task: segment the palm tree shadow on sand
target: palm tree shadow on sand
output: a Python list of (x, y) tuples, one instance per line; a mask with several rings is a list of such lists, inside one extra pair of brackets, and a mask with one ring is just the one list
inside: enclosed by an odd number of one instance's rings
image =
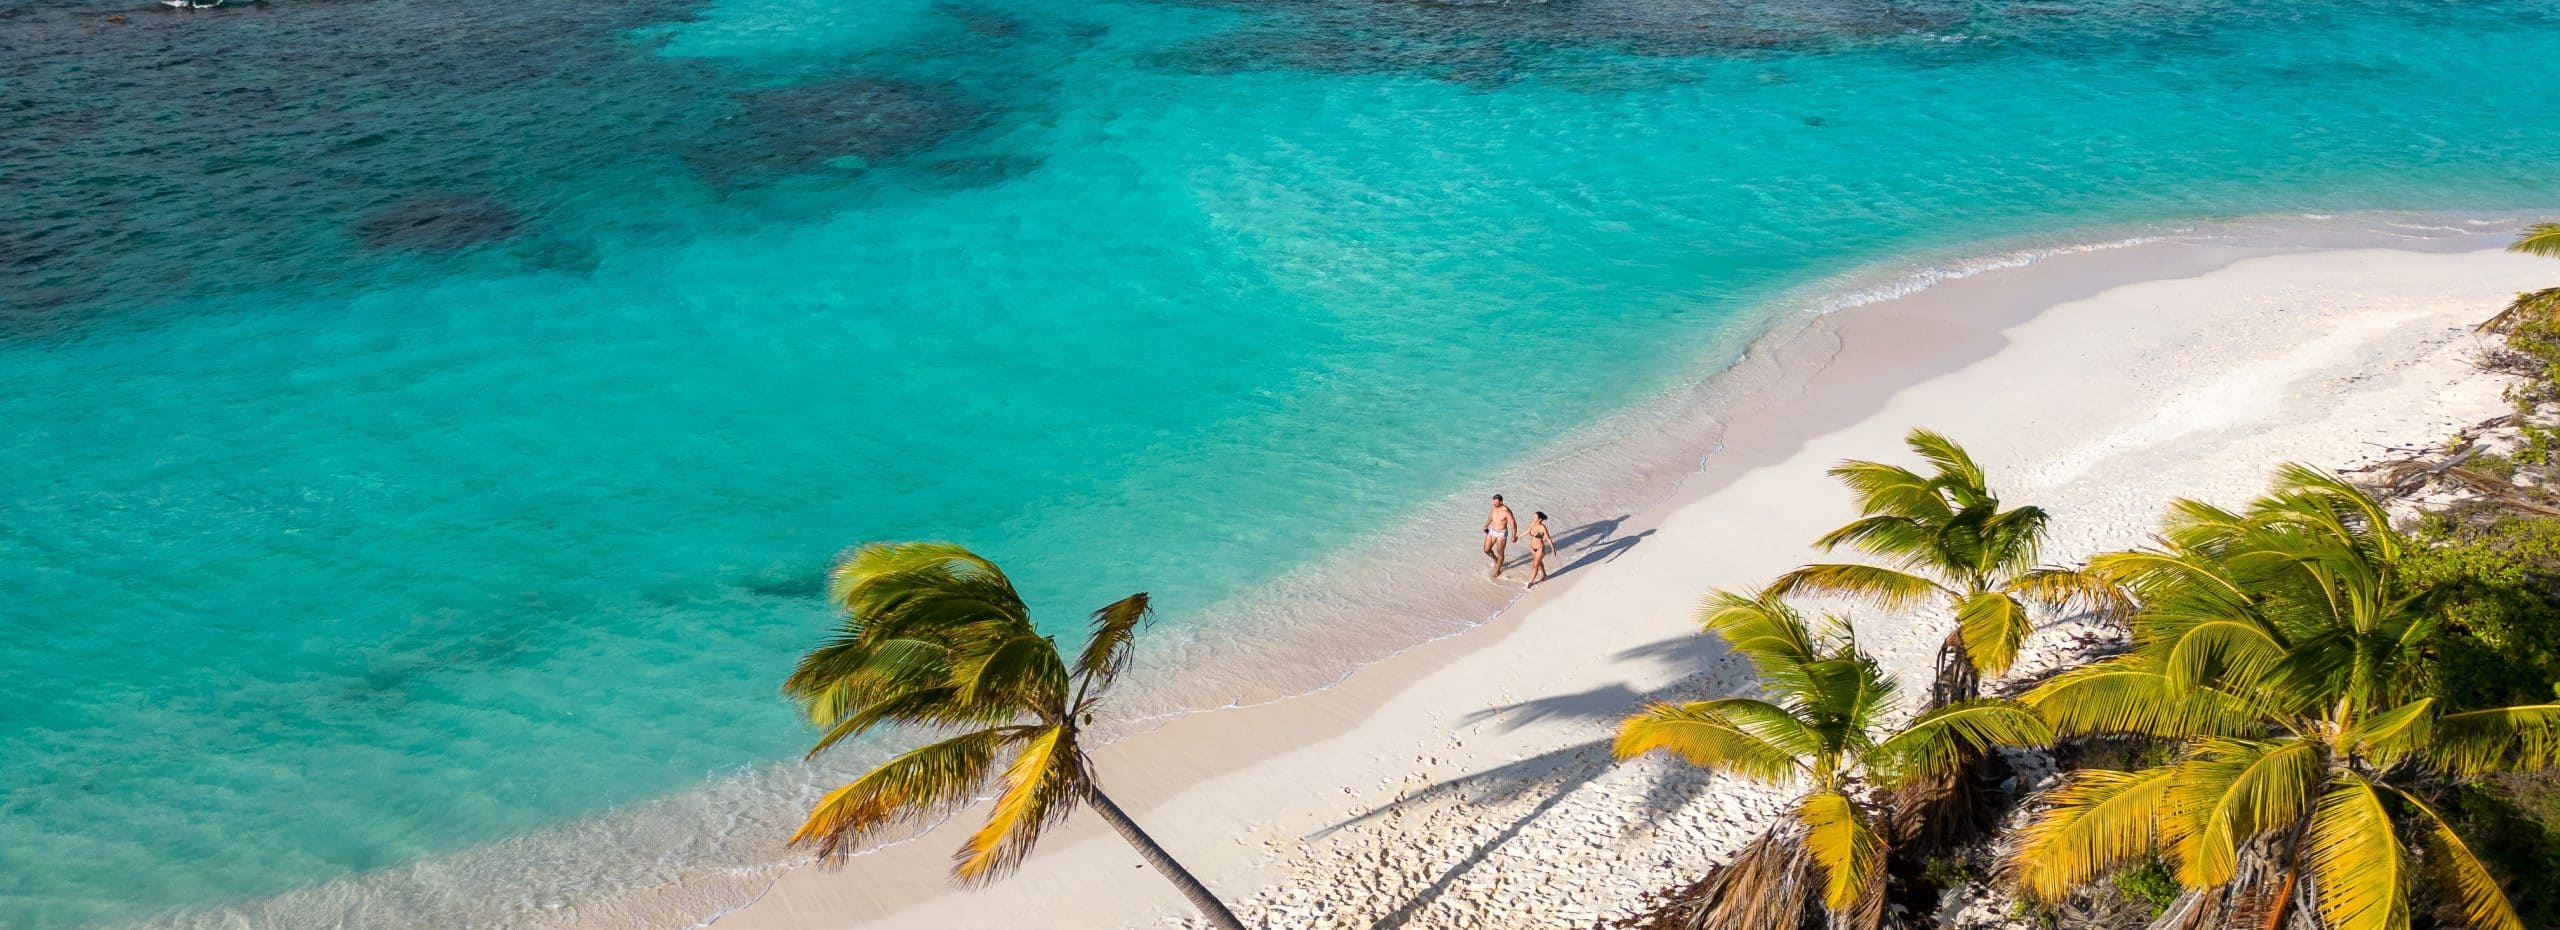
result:
[[(1389, 815), (1409, 805), (1453, 800), (1476, 806), (1512, 803), (1538, 796), (1537, 804), (1462, 856), (1419, 891), (1373, 925), (1373, 930), (1399, 930), (1498, 850), (1583, 787), (1612, 768), (1611, 738), (1601, 737), (1434, 784), (1388, 804), (1316, 831), (1310, 838), (1320, 837)], [(1622, 683), (1477, 711), (1465, 717), (1465, 725), (1497, 721), (1504, 733), (1543, 723), (1611, 724), (1650, 700), (1698, 699), (1711, 690), (1707, 685), (1718, 680), (1746, 682), (1728, 691), (1749, 689), (1746, 667), (1720, 641), (1708, 636), (1681, 636), (1629, 649), (1612, 656), (1619, 661), (1646, 660), (1697, 672), (1668, 687), (1642, 692)], [(1695, 772), (1674, 769), (1649, 784), (1643, 802), (1648, 811), (1664, 816), (1689, 804), (1713, 782)], [(1617, 540), (1629, 546), (1642, 535)]]

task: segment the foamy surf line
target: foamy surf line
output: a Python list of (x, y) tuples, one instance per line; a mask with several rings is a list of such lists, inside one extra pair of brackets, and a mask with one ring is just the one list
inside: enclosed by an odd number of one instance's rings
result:
[[(1155, 629), (1108, 726), (1122, 738), (1205, 710), (1265, 703), (1334, 687), (1367, 665), (1477, 627), (1520, 603), (1521, 591), (1482, 583), (1482, 559), (1462, 538), (1474, 525), (1482, 493), (1497, 488), (1552, 515), (1561, 541), (1559, 576), (1598, 569), (1638, 538), (1615, 530), (1670, 499), (1718, 451), (1729, 418), (1826, 370), (1841, 326), (1862, 308), (1923, 292), (1934, 284), (2066, 258), (2111, 262), (2087, 273), (2096, 287), (2156, 276), (2137, 250), (2211, 246), (2217, 265), (2261, 252), (2440, 242), (2448, 249), (2484, 247), (2478, 232), (2505, 232), (2518, 218), (2367, 214), (2345, 217), (2289, 217), (2139, 230), (2110, 229), (2072, 241), (1977, 245), (1966, 258), (1878, 262), (1795, 289), (1711, 335), (1689, 376), (1637, 404), (1556, 439), (1515, 467), (1417, 509), (1406, 519), (1265, 585)], [(886, 752), (872, 745), (813, 764), (787, 762), (741, 767), (696, 789), (475, 848), (253, 901), (186, 909), (142, 924), (170, 928), (259, 927), (429, 928), (701, 926), (760, 897), (778, 877), (807, 862), (780, 844), (809, 803)], [(2441, 233), (2418, 235), (2419, 219)]]

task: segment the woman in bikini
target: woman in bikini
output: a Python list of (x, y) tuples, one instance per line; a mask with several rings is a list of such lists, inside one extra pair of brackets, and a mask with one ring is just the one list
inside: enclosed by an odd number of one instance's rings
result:
[(1542, 512), (1536, 512), (1525, 534), (1529, 544), (1531, 563), (1527, 587), (1531, 588), (1548, 577), (1544, 561), (1552, 551), (1554, 546), (1546, 521), (1546, 515)]

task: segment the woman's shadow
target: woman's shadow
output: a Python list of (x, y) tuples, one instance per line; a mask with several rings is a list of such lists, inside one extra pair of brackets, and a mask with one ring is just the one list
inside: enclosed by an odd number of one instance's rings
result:
[(1551, 580), (1591, 564), (1611, 561), (1657, 531), (1650, 529), (1624, 537), (1615, 534), (1632, 515), (1621, 515), (1580, 525), (1556, 537), (1554, 542), (1557, 553), (1571, 552), (1578, 546), (1583, 551), (1571, 561), (1548, 574)]

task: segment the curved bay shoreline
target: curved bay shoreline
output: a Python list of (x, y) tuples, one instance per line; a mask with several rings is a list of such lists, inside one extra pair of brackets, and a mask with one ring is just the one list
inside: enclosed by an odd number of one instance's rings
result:
[[(1847, 517), (1849, 504), (1821, 472), (1842, 456), (1893, 456), (1902, 430), (1924, 424), (1967, 442), (2010, 496), (2054, 510), (2058, 559), (2141, 541), (2170, 496), (2243, 499), (2283, 460), (2342, 467), (2499, 413), (2502, 379), (2472, 369), (2470, 325), (2549, 273), (2541, 262), (2497, 252), (2512, 227), (2497, 220), (2367, 216), (2349, 222), (2284, 220), (2184, 233), (2097, 250), (2049, 250), (2030, 261), (1980, 260), (1981, 269), (1826, 316), (1758, 345), (1751, 355), (1777, 375), (1735, 399), (1704, 468), (1678, 477), (1671, 500), (1636, 511), (1599, 547), (1610, 550), (1474, 630), (1407, 649), (1311, 694), (1184, 716), (1095, 752), (1102, 771), (1170, 847), (1249, 916), (1288, 926), (1586, 926), (1635, 905), (1644, 892), (1682, 883), (1753, 833), (1774, 798), (1655, 763), (1609, 765), (1604, 740), (1614, 718), (1647, 696), (1731, 690), (1742, 677), (1690, 624), (1687, 608), (1709, 587), (1749, 584), (1803, 560), (1802, 541)], [(844, 871), (793, 870), (755, 903), (715, 918), (719, 928), (955, 927), (1035, 920), (1051, 928), (1183, 925), (1183, 906), (1094, 825), (1074, 824), (1007, 884), (956, 894), (942, 881), (943, 835), (862, 857)], [(1859, 616), (1862, 641), (1907, 681), (1925, 670), (1941, 629)], [(1595, 548), (1566, 550), (1569, 566)]]
[[(1399, 551), (1463, 536), (1478, 496), (1472, 487), (1244, 599), (1265, 605), (1216, 649), (1191, 641), (1150, 657), (1158, 685), (1204, 667), (1292, 673), (1147, 690), (1124, 738), (1095, 752), (1115, 795), (1243, 913), (1289, 926), (1586, 926), (1653, 889), (1682, 882), (1754, 830), (1767, 798), (1655, 763), (1609, 766), (1602, 736), (1642, 696), (1736, 687), (1738, 674), (1688, 622), (1688, 607), (1707, 587), (1750, 583), (1802, 559), (1801, 541), (1847, 514), (1848, 502), (1820, 474), (1837, 457), (1894, 455), (1903, 429), (1928, 424), (1970, 444), (2012, 496), (2055, 509), (2060, 557), (2138, 541), (2170, 494), (2239, 498), (2283, 458), (2343, 466), (2362, 442), (2419, 442), (2497, 410), (2496, 386), (2460, 364), (2461, 327), (2547, 274), (2530, 259), (2497, 255), (2516, 218), (2376, 214), (2086, 232), (2075, 238), (1905, 258), (1797, 289), (1737, 356), (1719, 348), (1699, 361), (1697, 379), (1556, 441), (1499, 481), (1517, 499), (1568, 515), (1559, 578), (1531, 596), (1487, 585), (1452, 595), (1479, 557), (1458, 545), (1399, 561)], [(498, 891), (466, 925), (605, 927), (1117, 927), (1183, 923), (1184, 906), (1096, 823), (1071, 823), (1013, 880), (976, 894), (956, 894), (942, 879), (951, 829), (865, 855), (840, 873), (794, 867), (769, 819), (797, 812), (735, 809), (744, 798), (708, 789), (505, 843), (233, 907), (194, 910), (154, 925), (290, 924), (324, 912), (340, 925), (408, 927), (414, 910), (451, 914), (456, 896)], [(602, 846), (649, 864), (636, 884), (504, 867)], [(1924, 668), (1939, 631), (1860, 628), (1868, 647), (1901, 673)], [(2346, 384), (2360, 403), (2267, 433), (2313, 385)], [(736, 774), (757, 800), (811, 787), (825, 772), (784, 765)], [(2249, 453), (2196, 466), (2191, 460), (2238, 437)], [(1320, 609), (1314, 620), (1271, 616)]]

